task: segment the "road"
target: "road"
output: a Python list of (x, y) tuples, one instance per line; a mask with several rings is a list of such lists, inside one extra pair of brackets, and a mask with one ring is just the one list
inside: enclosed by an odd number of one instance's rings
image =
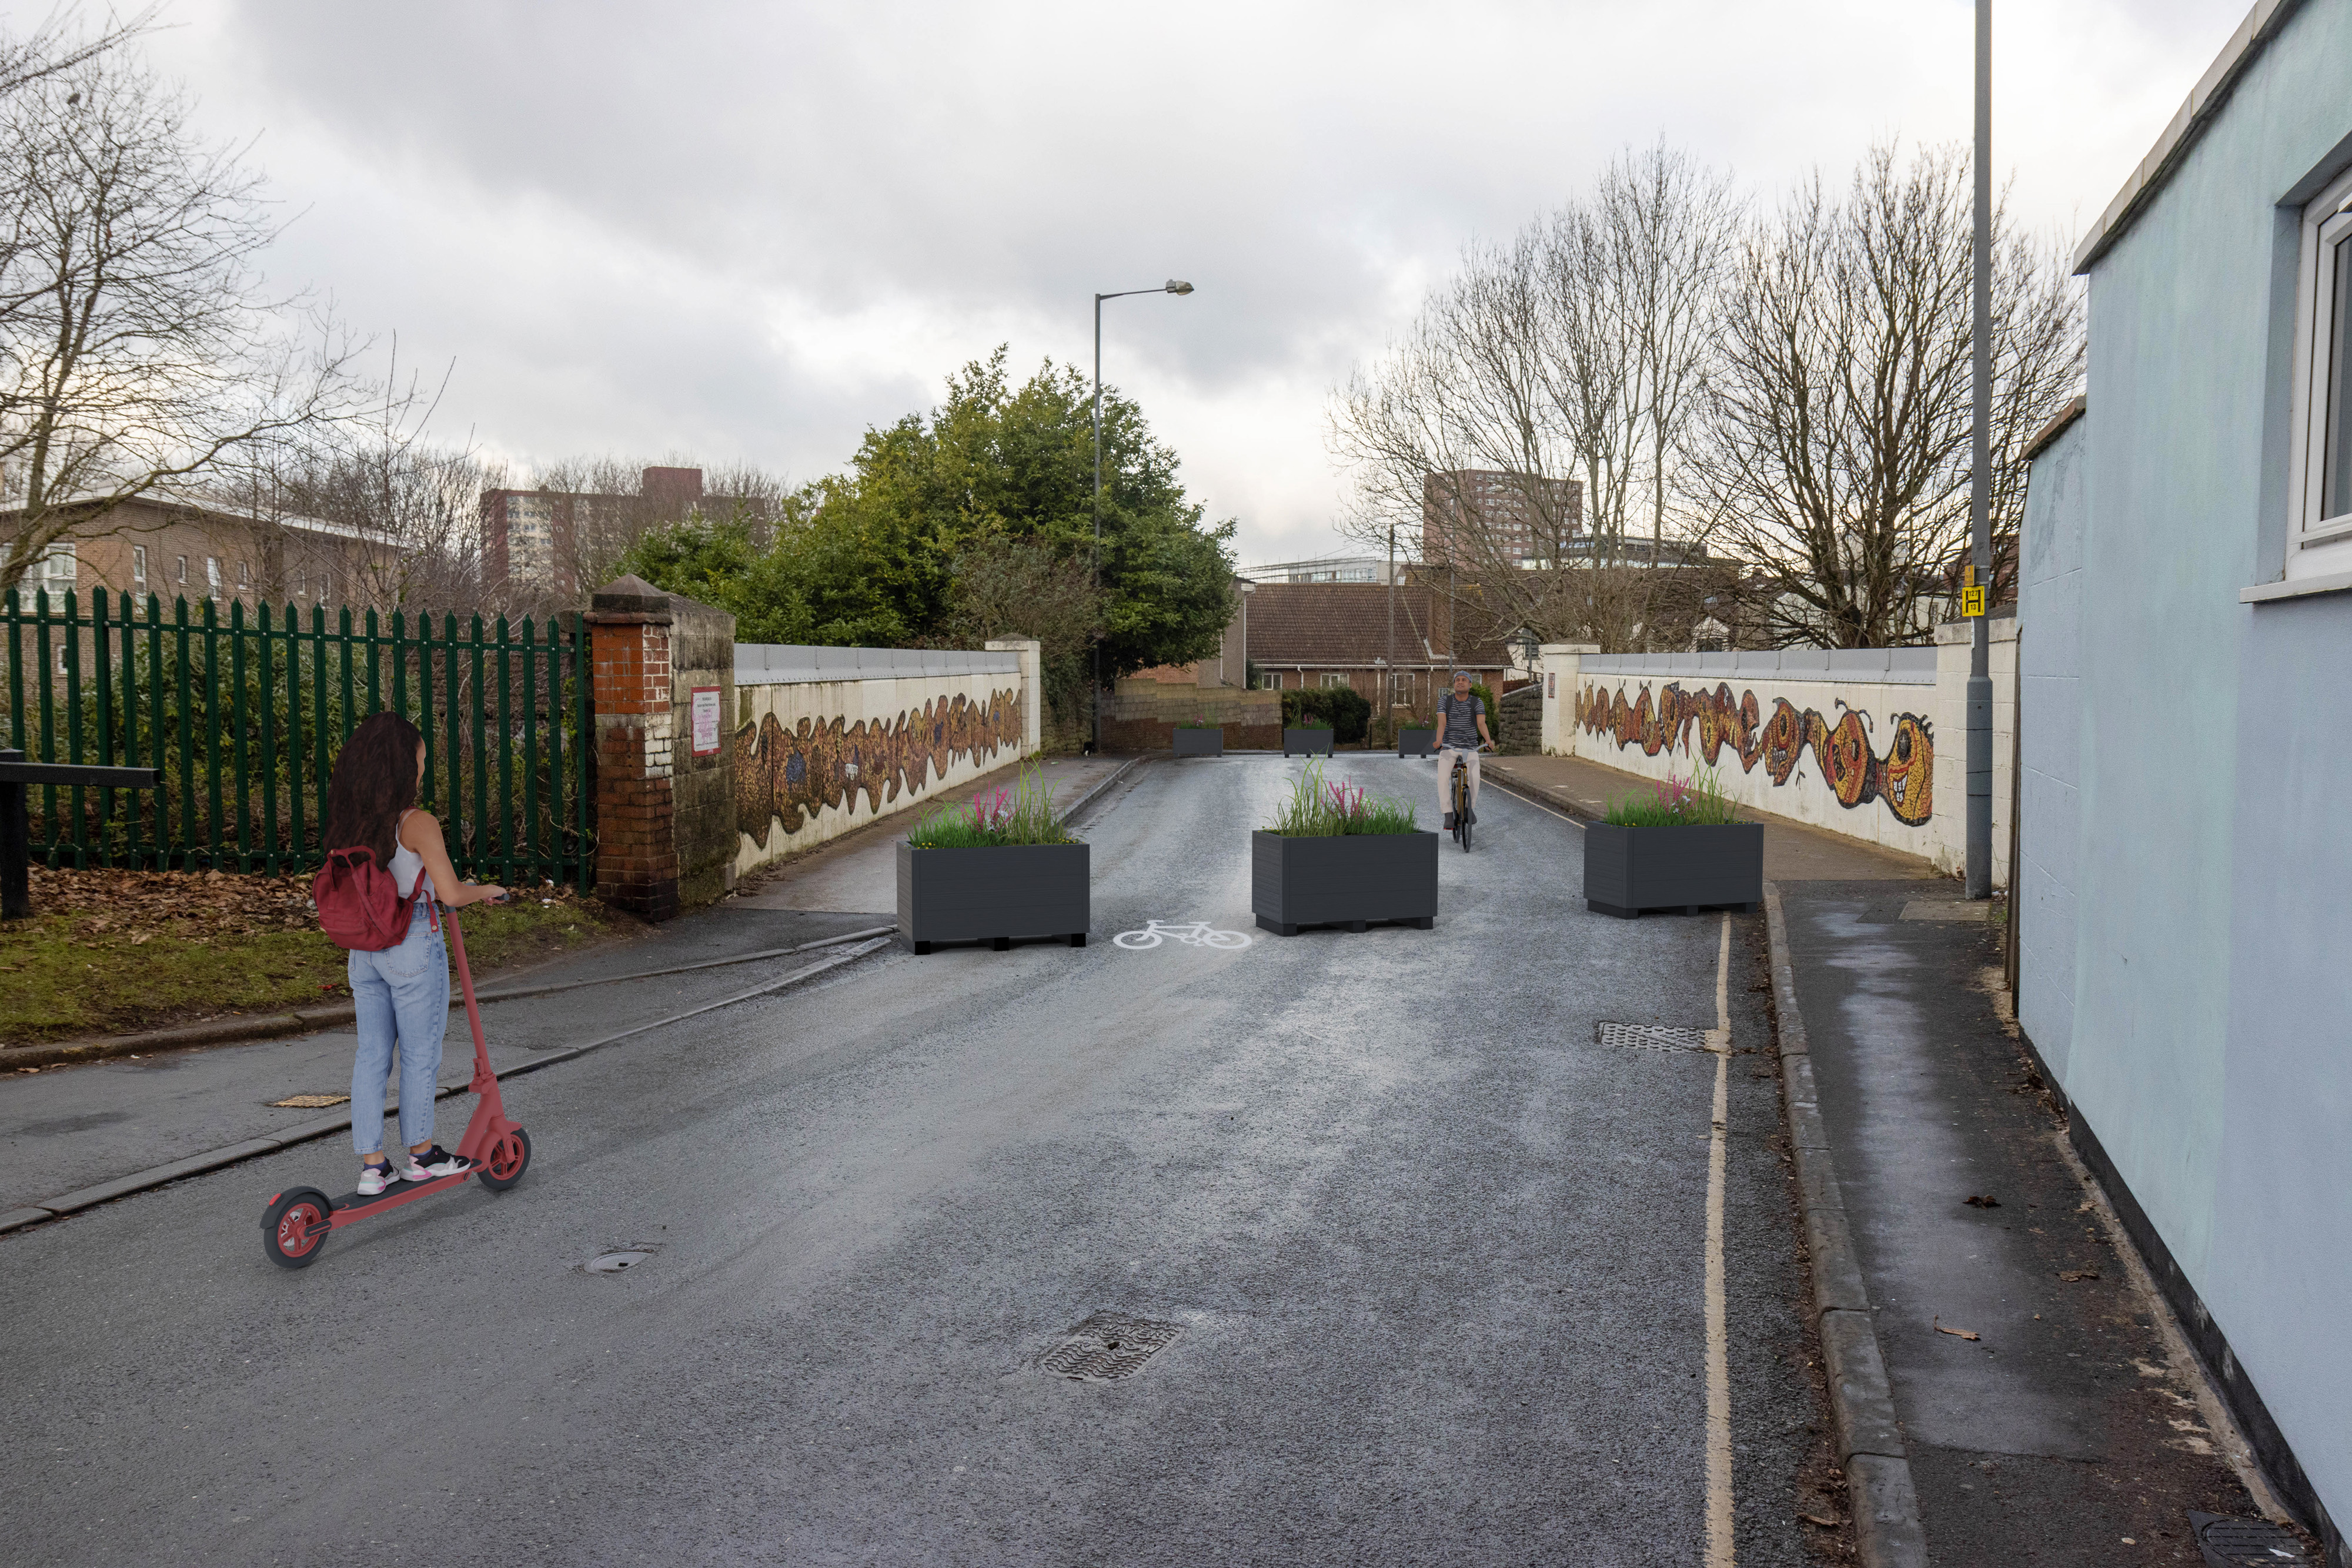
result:
[[(1722, 916), (1612, 921), (1583, 911), (1576, 826), (1489, 789), (1474, 855), (1444, 844), (1437, 928), (1271, 936), (1250, 924), (1246, 831), (1268, 817), (1298, 764), (1265, 757), (1147, 764), (1092, 814), (1095, 940), (1085, 949), (887, 951), (809, 990), (740, 1005), (513, 1082), (508, 1106), (535, 1134), (535, 1166), (511, 1193), (468, 1187), (335, 1235), (314, 1269), (288, 1273), (264, 1260), (257, 1220), (272, 1192), (347, 1180), (345, 1148), (299, 1147), (0, 1239), (0, 1307), (9, 1326), (0, 1516), (14, 1563), (691, 1563), (1696, 1564), (1706, 1561), (1706, 1207), (1717, 1057), (1597, 1045), (1596, 1021), (1714, 1026)], [(1792, 1486), (1817, 1411), (1796, 1304), (1801, 1285), (1769, 1051), (1730, 1058), (1724, 1193), (1732, 1504), (1738, 1563), (1805, 1563)], [(1039, 1370), (1038, 1356), (1102, 1309), (1178, 1325), (1182, 1333), (1126, 1381), (1082, 1383)], [(1734, 921), (1727, 991), (1734, 1051), (1767, 1045), (1750, 917)], [(1123, 950), (1108, 938), (1157, 917), (1250, 933), (1247, 948)], [(1331, 772), (1420, 798), (1429, 763), (1343, 757)], [(587, 1259), (634, 1243), (653, 1255), (623, 1274), (584, 1272)]]

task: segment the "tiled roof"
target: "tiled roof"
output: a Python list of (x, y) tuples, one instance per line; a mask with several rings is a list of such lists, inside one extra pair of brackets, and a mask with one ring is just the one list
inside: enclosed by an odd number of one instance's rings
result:
[[(1389, 588), (1378, 583), (1264, 583), (1251, 594), (1247, 612), (1248, 658), (1265, 667), (1301, 664), (1338, 668), (1370, 667), (1389, 654)], [(1395, 589), (1395, 659), (1398, 668), (1454, 663), (1475, 667), (1501, 667), (1507, 663), (1499, 645), (1465, 646), (1448, 661), (1446, 608), (1427, 585), (1407, 584)], [(1435, 656), (1424, 652), (1423, 637)]]

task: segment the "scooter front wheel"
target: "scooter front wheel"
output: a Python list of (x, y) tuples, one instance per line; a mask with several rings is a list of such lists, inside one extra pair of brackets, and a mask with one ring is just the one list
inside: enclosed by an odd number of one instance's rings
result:
[(274, 1263), (288, 1269), (303, 1269), (315, 1262), (322, 1251), (332, 1207), (326, 1195), (313, 1188), (295, 1188), (280, 1194), (267, 1209), (262, 1224), (266, 1253)]
[(496, 1191), (507, 1190), (521, 1178), (530, 1160), (531, 1147), (528, 1134), (520, 1126), (493, 1144), (478, 1177), (483, 1185)]

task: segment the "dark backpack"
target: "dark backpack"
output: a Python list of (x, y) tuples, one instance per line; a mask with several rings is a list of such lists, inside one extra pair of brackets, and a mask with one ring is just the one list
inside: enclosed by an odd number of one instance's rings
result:
[(407, 936), (416, 897), (425, 891), (427, 879), (421, 872), (410, 894), (401, 896), (391, 871), (376, 864), (373, 851), (363, 845), (330, 851), (325, 864), (313, 879), (312, 896), (324, 934), (336, 945), (348, 950), (380, 951), (398, 946)]

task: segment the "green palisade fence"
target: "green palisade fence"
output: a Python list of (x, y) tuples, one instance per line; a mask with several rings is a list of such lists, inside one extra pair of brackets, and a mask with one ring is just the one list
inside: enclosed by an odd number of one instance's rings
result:
[(44, 788), (30, 800), (32, 854), (47, 866), (206, 867), (280, 874), (318, 866), (332, 764), (361, 718), (388, 708), (416, 723), (428, 750), (421, 804), (438, 817), (461, 874), (511, 884), (541, 878), (593, 889), (593, 736), (589, 630), (576, 613), (510, 628), (505, 618), (415, 617), (338, 610), (260, 607), (249, 622), (242, 601), (231, 601), (224, 623), (212, 600), (162, 601), (99, 591), (80, 608), (74, 593), (0, 596), (0, 629), (5, 629), (8, 745), (34, 760), (162, 768), (163, 786), (153, 791)]

